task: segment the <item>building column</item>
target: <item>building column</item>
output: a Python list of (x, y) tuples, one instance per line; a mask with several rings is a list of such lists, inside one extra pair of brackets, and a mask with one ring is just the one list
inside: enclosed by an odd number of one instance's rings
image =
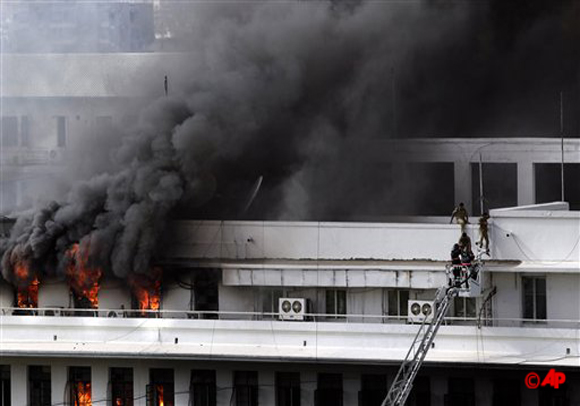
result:
[(258, 405), (276, 405), (275, 394), (275, 372), (269, 368), (264, 370), (259, 370), (258, 373), (259, 394)]
[(146, 406), (146, 389), (149, 382), (149, 368), (147, 364), (143, 361), (137, 361), (133, 367), (133, 378), (134, 382), (133, 387), (134, 392), (135, 406)]
[(343, 393), (344, 391), (343, 400), (343, 405), (358, 405), (358, 394), (361, 389), (361, 377), (360, 373), (354, 372), (345, 372), (343, 375)]
[(430, 387), (431, 393), (431, 406), (444, 406), (444, 398), (447, 393), (448, 389), (448, 377), (446, 373), (444, 374), (433, 374), (429, 376)]
[(27, 401), (27, 369), (26, 365), (20, 364), (10, 364), (10, 379), (11, 401), (11, 405), (16, 406), (27, 406), (28, 402)]
[(108, 371), (107, 366), (103, 363), (98, 363), (91, 365), (91, 398), (93, 401), (93, 403), (99, 404), (106, 403), (108, 388)]
[(317, 373), (314, 371), (305, 371), (300, 373), (301, 391), (301, 403), (300, 401), (301, 406), (314, 406), (314, 401), (315, 391), (317, 387)]
[(493, 398), (494, 388), (493, 383), (490, 379), (485, 377), (475, 378), (475, 404), (483, 406), (493, 406)]
[(51, 368), (51, 400), (52, 404), (65, 404), (66, 397), (66, 393), (68, 377), (68, 370), (67, 366), (59, 363), (52, 363)]
[[(471, 183), (472, 176), (470, 163), (465, 161), (454, 161), (454, 187), (455, 205), (459, 204), (459, 202), (463, 202), (469, 214), (473, 213), (472, 200), (472, 181)], [(450, 208), (450, 214), (453, 209), (454, 208)]]
[(535, 204), (535, 174), (533, 162), (529, 161), (517, 162), (517, 196), (518, 206), (527, 205)]
[(219, 405), (230, 405), (232, 397), (233, 391), (233, 371), (228, 368), (218, 368), (216, 371), (216, 384), (217, 388), (216, 403)]
[(191, 372), (187, 366), (179, 366), (174, 369), (174, 377), (175, 399), (175, 405), (188, 405), (190, 400), (190, 395), (189, 391), (190, 385), (190, 378)]

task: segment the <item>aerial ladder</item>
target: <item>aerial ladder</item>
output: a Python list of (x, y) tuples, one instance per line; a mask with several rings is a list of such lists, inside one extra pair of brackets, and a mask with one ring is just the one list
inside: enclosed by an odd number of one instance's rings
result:
[(434, 314), (430, 320), (426, 317), (423, 321), (405, 358), (381, 406), (404, 406), (412, 388), (414, 380), (423, 363), (428, 351), (431, 347), (438, 330), (455, 296), (468, 297), (481, 296), (482, 273), (483, 265), (479, 254), (477, 260), (470, 266), (461, 265), (459, 274), (454, 275), (452, 266), (447, 266), (446, 269), (449, 282), (449, 286), (439, 287), (433, 304)]

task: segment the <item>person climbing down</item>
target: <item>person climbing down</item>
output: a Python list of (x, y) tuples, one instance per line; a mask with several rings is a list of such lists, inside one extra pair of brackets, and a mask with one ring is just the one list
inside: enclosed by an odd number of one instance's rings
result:
[(461, 232), (464, 233), (465, 231), (466, 226), (469, 222), (468, 217), (468, 213), (465, 207), (463, 202), (460, 202), (458, 207), (455, 208), (452, 213), (450, 221), (450, 225), (451, 224), (455, 218), (456, 224), (460, 224), (461, 228)]
[[(489, 214), (485, 213), (479, 218), (479, 230), (480, 238), (476, 245), (487, 254), (489, 255), (489, 247), (488, 224), (488, 219), (490, 218)], [(483, 244), (485, 240), (485, 249)]]
[(468, 236), (466, 232), (463, 232), (458, 242), (459, 246), (462, 251), (466, 251), (471, 257), (473, 255), (471, 247), (471, 240), (469, 236)]
[(453, 247), (451, 253), (451, 257), (453, 277), (453, 285), (459, 286), (461, 279), (461, 269), (462, 271), (461, 262), (461, 248), (457, 242)]

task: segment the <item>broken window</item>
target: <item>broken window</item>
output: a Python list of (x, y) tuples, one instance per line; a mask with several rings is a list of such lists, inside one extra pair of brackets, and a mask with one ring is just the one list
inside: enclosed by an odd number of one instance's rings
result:
[(112, 401), (114, 406), (133, 406), (133, 368), (110, 368), (110, 384)]
[(276, 372), (276, 406), (300, 406), (300, 372)]
[(258, 375), (256, 371), (234, 371), (234, 384), (235, 406), (258, 406)]
[(215, 370), (191, 370), (191, 384), (190, 389), (192, 406), (216, 406), (216, 374)]
[(174, 371), (171, 369), (150, 369), (150, 383), (147, 388), (147, 406), (174, 406)]
[(69, 367), (68, 385), (70, 402), (71, 406), (92, 406), (91, 378), (91, 367)]
[(29, 392), (30, 406), (51, 406), (51, 371), (50, 366), (34, 366), (32, 365), (28, 367), (28, 374)]

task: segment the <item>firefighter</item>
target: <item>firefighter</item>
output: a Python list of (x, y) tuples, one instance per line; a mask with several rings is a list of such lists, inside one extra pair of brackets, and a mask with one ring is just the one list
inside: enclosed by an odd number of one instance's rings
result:
[(452, 267), (453, 277), (453, 285), (457, 286), (460, 282), (461, 270), (461, 248), (457, 242), (453, 247), (451, 254)]
[[(479, 218), (479, 230), (480, 238), (476, 245), (482, 250), (484, 250), (486, 254), (489, 254), (489, 247), (488, 224), (488, 219), (490, 218), (489, 214), (485, 213)], [(484, 240), (485, 242), (485, 250), (484, 247)]]
[(452, 223), (455, 218), (456, 223), (460, 224), (461, 228), (461, 232), (463, 233), (465, 232), (466, 224), (468, 224), (469, 223), (468, 218), (468, 213), (465, 207), (463, 202), (460, 202), (458, 207), (456, 207), (452, 213), (450, 221), (450, 225)]
[(468, 236), (466, 232), (463, 232), (458, 242), (461, 251), (464, 251), (471, 256), (473, 256), (473, 254), (471, 248), (471, 240), (469, 236)]

